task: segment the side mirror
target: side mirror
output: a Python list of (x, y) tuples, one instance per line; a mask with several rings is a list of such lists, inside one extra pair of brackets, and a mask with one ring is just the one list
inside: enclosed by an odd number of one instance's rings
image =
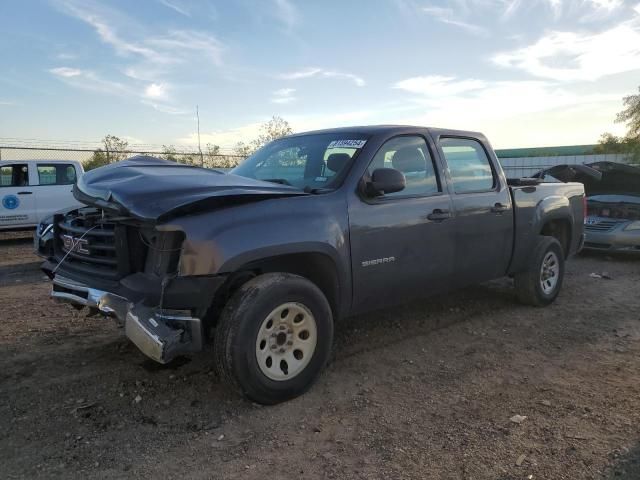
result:
[(406, 180), (404, 174), (398, 170), (391, 168), (380, 168), (373, 171), (370, 182), (365, 185), (367, 195), (372, 196), (380, 196), (386, 194), (402, 191), (406, 186)]

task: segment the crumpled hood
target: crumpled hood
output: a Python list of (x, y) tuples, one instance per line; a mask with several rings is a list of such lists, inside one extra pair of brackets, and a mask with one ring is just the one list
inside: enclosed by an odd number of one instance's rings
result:
[(108, 165), (85, 173), (78, 181), (74, 189), (74, 197), (81, 202), (110, 210), (145, 221), (157, 222), (179, 215), (241, 203), (287, 196), (307, 195), (305, 192), (296, 188), (224, 173), (214, 170), (179, 164), (171, 161), (149, 156), (135, 156), (123, 161)]

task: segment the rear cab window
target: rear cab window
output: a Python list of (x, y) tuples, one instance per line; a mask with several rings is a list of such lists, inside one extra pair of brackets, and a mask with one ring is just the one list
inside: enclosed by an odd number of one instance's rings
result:
[(479, 141), (467, 138), (449, 137), (442, 137), (439, 143), (449, 170), (453, 187), (455, 193), (484, 192), (494, 190), (497, 184), (496, 178), (490, 161), (483, 146)]
[(39, 183), (40, 186), (55, 185), (70, 185), (76, 183), (76, 171), (74, 165), (65, 163), (39, 164), (38, 163), (37, 168)]

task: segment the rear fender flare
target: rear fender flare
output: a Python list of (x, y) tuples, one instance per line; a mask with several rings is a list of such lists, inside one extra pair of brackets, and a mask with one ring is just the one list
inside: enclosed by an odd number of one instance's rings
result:
[(538, 203), (533, 220), (532, 231), (540, 233), (544, 227), (549, 221), (558, 220), (567, 220), (572, 227), (574, 224), (575, 220), (569, 200), (566, 196), (548, 196)]

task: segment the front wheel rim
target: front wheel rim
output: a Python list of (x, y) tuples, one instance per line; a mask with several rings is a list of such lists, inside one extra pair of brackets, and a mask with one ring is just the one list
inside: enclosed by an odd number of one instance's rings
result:
[(313, 356), (317, 343), (317, 327), (315, 318), (309, 309), (301, 303), (288, 302), (276, 307), (263, 321), (257, 334), (255, 349), (257, 363), (262, 373), (271, 380), (278, 381), (290, 380), (300, 374), (306, 367)]
[(543, 292), (547, 295), (553, 293), (559, 281), (560, 269), (560, 262), (558, 257), (555, 252), (550, 251), (545, 254), (542, 264), (540, 274), (540, 285)]

